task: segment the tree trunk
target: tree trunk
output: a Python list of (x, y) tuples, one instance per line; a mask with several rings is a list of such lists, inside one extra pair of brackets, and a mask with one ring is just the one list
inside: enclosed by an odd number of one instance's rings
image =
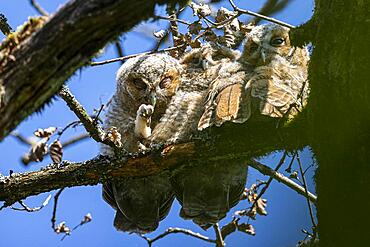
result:
[(354, 0), (350, 1), (336, 0), (316, 0), (316, 8), (313, 19), (297, 31), (305, 39), (313, 42), (314, 48), (309, 70), (309, 77), (311, 88), (311, 93), (308, 108), (308, 134), (311, 138), (311, 142), (319, 167), (316, 177), (318, 197), (318, 218), (319, 224), (320, 246), (367, 246), (370, 238), (369, 228), (370, 216), (370, 149), (370, 65), (369, 61), (370, 49), (370, 0)]

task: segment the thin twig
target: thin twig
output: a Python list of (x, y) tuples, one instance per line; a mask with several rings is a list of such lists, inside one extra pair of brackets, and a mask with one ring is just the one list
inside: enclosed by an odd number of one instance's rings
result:
[[(257, 202), (263, 195), (266, 191), (274, 178), (271, 176), (266, 183), (266, 184), (261, 190), (256, 199), (255, 199), (253, 204), (251, 208), (254, 208)], [(287, 156), (287, 151), (284, 151), (284, 152), (278, 164), (274, 170), (274, 172), (276, 172), (277, 173), (281, 166), (284, 164), (286, 156)]]
[(161, 19), (171, 21), (175, 21), (188, 26), (192, 24), (191, 23), (187, 21), (181, 19), (170, 17), (168, 17), (156, 15), (154, 18), (157, 19)]
[(316, 225), (315, 221), (311, 204), (310, 200), (308, 198), (308, 189), (306, 181), (303, 170), (302, 165), (298, 151), (296, 151), (297, 161), (297, 162), (299, 166), (300, 171), (303, 183), (306, 195), (307, 195), (306, 198), (308, 206), (310, 216), (312, 224), (314, 227), (314, 229), (317, 229), (317, 225)]
[(114, 142), (107, 138), (104, 138), (105, 134), (103, 130), (99, 125), (95, 124), (94, 125), (94, 120), (88, 115), (86, 111), (83, 107), (72, 94), (67, 86), (64, 85), (60, 91), (59, 94), (67, 104), (69, 107), (76, 115), (80, 120), (89, 134), (95, 141), (103, 143), (112, 147), (116, 149), (117, 148)]
[(103, 105), (102, 103), (101, 105), (95, 117), (94, 116), (93, 124), (96, 125), (98, 120), (99, 120), (99, 117), (101, 113), (105, 107), (104, 103)]
[(166, 52), (171, 51), (182, 48), (185, 44), (181, 44), (181, 45), (168, 48), (156, 51), (148, 51), (146, 52), (129, 55), (122, 57), (111, 59), (103, 61), (97, 62), (92, 62), (91, 61), (90, 66), (95, 66), (102, 65), (115, 62), (122, 61), (131, 58), (141, 55), (146, 55), (156, 53)]
[(291, 169), (295, 159), (296, 153), (294, 153), (292, 158), (286, 170), (285, 171), (289, 173), (291, 173)]
[(83, 219), (79, 224), (74, 227), (67, 233), (61, 238), (61, 241), (63, 241), (66, 237), (71, 235), (71, 233), (80, 227), (90, 222), (91, 222), (92, 218), (90, 213), (89, 213), (85, 215)]
[(216, 247), (223, 247), (225, 246), (225, 242), (224, 242), (222, 234), (220, 229), (218, 223), (214, 224), (213, 227), (215, 232), (216, 238)]
[(65, 131), (71, 127), (76, 128), (80, 123), (81, 125), (81, 121), (80, 120), (76, 120), (66, 125), (62, 130), (58, 131), (58, 138), (59, 138), (63, 135)]
[(233, 21), (235, 18), (239, 17), (242, 13), (237, 12), (237, 13), (232, 15), (232, 16), (227, 19), (220, 22), (214, 22), (208, 18), (207, 17), (203, 17), (204, 20), (211, 24), (211, 28), (221, 29), (222, 28), (226, 25)]
[(3, 34), (7, 36), (12, 32), (12, 28), (11, 27), (8, 23), (8, 21), (6, 17), (4, 17), (6, 16), (0, 13), (0, 29)]
[[(292, 0), (281, 0), (283, 1), (275, 0), (267, 0), (262, 7), (258, 12), (258, 13), (263, 15), (270, 16), (273, 14), (278, 12), (287, 6), (291, 1)], [(262, 20), (256, 16), (255, 18), (253, 18), (251, 22), (255, 24), (256, 25)]]
[(235, 11), (239, 13), (244, 14), (250, 15), (273, 23), (278, 24), (282, 26), (287, 27), (292, 29), (296, 27), (292, 25), (276, 19), (260, 14), (252, 11), (241, 9), (234, 4), (233, 0), (229, 0), (229, 2)]
[(59, 197), (63, 191), (64, 189), (65, 188), (61, 188), (61, 190), (60, 188), (56, 194), (55, 193), (54, 199), (54, 203), (53, 212), (51, 220), (52, 226), (52, 228), (55, 232), (56, 227), (55, 226), (56, 222), (56, 218), (57, 206)]
[[(123, 49), (121, 45), (121, 43), (119, 39), (117, 39), (114, 43), (117, 54), (119, 57), (123, 57), (124, 56)], [(126, 61), (122, 60), (121, 63), (122, 64)]]
[(312, 202), (316, 204), (317, 202), (317, 196), (312, 193), (308, 191), (307, 194), (305, 188), (301, 186), (292, 180), (282, 174), (259, 162), (254, 160), (248, 161), (248, 165), (254, 168), (263, 174), (269, 176), (274, 179), (286, 185), (290, 188), (297, 192), (297, 193), (306, 197)]
[(90, 137), (91, 136), (87, 133), (84, 133), (73, 137), (62, 143), (63, 148), (65, 148), (71, 145), (75, 144), (80, 141), (84, 140)]
[[(163, 35), (160, 39), (156, 41), (156, 44), (152, 49), (153, 52), (159, 51), (158, 50), (163, 42), (167, 39), (168, 39), (168, 31), (165, 31), (165, 35)], [(171, 27), (167, 28), (170, 29), (170, 28)]]
[(17, 140), (21, 143), (27, 145), (27, 146), (31, 146), (37, 143), (35, 142), (37, 141), (34, 141), (30, 138), (28, 138), (17, 132), (14, 132), (14, 131), (10, 133), (10, 136), (14, 137)]
[[(86, 139), (90, 138), (90, 136), (88, 133), (84, 133), (79, 135), (78, 135), (71, 138), (64, 142), (62, 142), (62, 145), (63, 149), (64, 149), (70, 146)], [(23, 155), (21, 161), (22, 159), (23, 164), (26, 165), (30, 164), (31, 163), (36, 161), (29, 159), (29, 154), (27, 153)], [(49, 149), (48, 151), (44, 156), (44, 157), (51, 154)]]
[(149, 246), (152, 246), (153, 243), (158, 240), (161, 239), (170, 234), (180, 233), (200, 239), (204, 241), (212, 243), (216, 243), (216, 240), (211, 239), (205, 236), (187, 229), (177, 228), (168, 228), (166, 231), (156, 237), (152, 239), (142, 235), (140, 235), (142, 238), (146, 240)]
[(50, 14), (42, 8), (35, 0), (30, 0), (30, 3), (39, 14), (43, 16), (47, 16)]
[(11, 209), (19, 211), (35, 212), (39, 211), (46, 206), (49, 202), (51, 198), (51, 193), (45, 200), (42, 204), (42, 205), (37, 207), (31, 208), (27, 205), (21, 200), (18, 202), (22, 207), (22, 208), (11, 207)]

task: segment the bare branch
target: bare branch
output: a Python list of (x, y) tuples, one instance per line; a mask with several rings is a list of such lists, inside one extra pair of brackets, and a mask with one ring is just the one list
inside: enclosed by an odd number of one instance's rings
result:
[(224, 242), (222, 234), (220, 229), (218, 223), (214, 224), (213, 227), (215, 232), (216, 238), (216, 247), (223, 247), (225, 246), (225, 242)]
[[(121, 45), (121, 43), (119, 39), (117, 39), (114, 43), (114, 44), (118, 57), (122, 57), (124, 56), (123, 49)], [(121, 64), (125, 63), (124, 62), (124, 60), (121, 60)]]
[[(88, 133), (85, 133), (78, 135), (71, 138), (64, 142), (62, 142), (62, 145), (63, 149), (64, 149), (73, 145), (79, 142), (87, 139), (91, 137), (90, 136)], [(29, 158), (29, 153), (27, 153), (23, 155), (21, 159), (23, 164), (26, 165), (30, 164), (31, 163), (35, 161)], [(50, 155), (50, 150), (48, 150), (48, 152), (44, 155)], [(30, 145), (32, 145), (31, 143)]]
[[(273, 179), (273, 177), (270, 177), (266, 183), (266, 184), (261, 190), (257, 197), (254, 201), (253, 205), (250, 207), (253, 208), (256, 204), (257, 202), (263, 195), (267, 190)], [(284, 151), (284, 152), (279, 162), (274, 171), (277, 172), (284, 163), (287, 155), (287, 151)]]
[(177, 228), (168, 228), (165, 232), (152, 239), (142, 236), (147, 242), (149, 246), (153, 246), (151, 245), (158, 240), (159, 240), (170, 234), (180, 233), (197, 238), (210, 243), (216, 243), (216, 240), (211, 239), (205, 236), (187, 229)]
[(59, 197), (63, 191), (64, 189), (65, 188), (61, 188), (61, 190), (60, 188), (56, 194), (55, 193), (54, 199), (54, 203), (52, 216), (51, 220), (52, 228), (55, 232), (56, 226), (56, 218), (57, 206), (59, 198)]
[(261, 163), (257, 161), (253, 160), (252, 160), (248, 162), (248, 165), (254, 168), (263, 174), (269, 176), (282, 183), (286, 185), (301, 195), (302, 195), (309, 198), (308, 199), (312, 202), (316, 204), (317, 202), (317, 196), (312, 193), (308, 191), (306, 193), (306, 189), (287, 177), (280, 173)]
[(154, 18), (157, 19), (161, 19), (171, 21), (175, 21), (177, 22), (188, 26), (192, 24), (191, 23), (185, 20), (180, 19), (176, 18), (175, 18), (172, 16), (167, 17), (163, 16), (156, 15)]
[(39, 14), (43, 16), (47, 16), (50, 14), (42, 8), (35, 0), (30, 0), (30, 3)]
[[(258, 12), (260, 14), (267, 16), (269, 16), (280, 11), (286, 7), (291, 1), (292, 0), (280, 0), (282, 1), (276, 0), (269, 0), (265, 2), (265, 3), (262, 7)], [(251, 21), (257, 25), (261, 20), (261, 18), (257, 17), (256, 17)]]
[(270, 22), (278, 24), (285, 27), (291, 28), (295, 28), (296, 27), (292, 25), (281, 21), (264, 15), (252, 11), (241, 9), (234, 4), (233, 0), (229, 0), (230, 3), (234, 10), (240, 14), (245, 14), (253, 16)]
[(83, 107), (72, 94), (68, 88), (67, 86), (63, 86), (59, 93), (59, 96), (62, 97), (69, 107), (76, 115), (80, 120), (90, 135), (95, 141), (103, 143), (110, 146), (114, 148), (118, 148), (117, 147), (114, 142), (109, 139), (105, 138), (105, 133), (101, 127), (97, 125), (93, 119), (88, 115), (86, 111)]
[(164, 49), (156, 51), (151, 51), (135, 54), (129, 55), (122, 57), (117, 58), (103, 61), (97, 62), (91, 62), (90, 64), (91, 66), (95, 66), (102, 65), (115, 62), (121, 61), (141, 55), (151, 54), (155, 53), (166, 52), (176, 50), (181, 48), (185, 45), (183, 44), (181, 45)]
[(312, 224), (315, 230), (316, 228), (317, 230), (317, 226), (315, 222), (315, 221), (311, 204), (310, 200), (308, 198), (308, 189), (305, 177), (303, 170), (302, 165), (298, 151), (296, 152), (297, 162), (298, 163), (301, 175), (303, 182), (304, 187), (306, 195), (307, 202), (310, 216)]
[(39, 211), (48, 204), (51, 198), (51, 195), (49, 195), (42, 204), (43, 205), (33, 208), (31, 208), (27, 205), (21, 200), (20, 199), (19, 204), (23, 207), (21, 208), (11, 207), (11, 209), (20, 211), (35, 212)]
[(90, 213), (87, 213), (84, 217), (79, 224), (74, 227), (69, 231), (61, 238), (61, 240), (62, 242), (65, 238), (66, 237), (71, 235), (71, 233), (80, 227), (92, 221), (92, 217)]
[(34, 141), (30, 138), (28, 138), (17, 132), (11, 132), (11, 134), (9, 134), (21, 143), (25, 145), (31, 146), (37, 143), (35, 142), (37, 141)]

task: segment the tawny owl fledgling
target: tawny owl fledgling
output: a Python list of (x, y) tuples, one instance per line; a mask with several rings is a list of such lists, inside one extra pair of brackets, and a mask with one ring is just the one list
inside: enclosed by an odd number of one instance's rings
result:
[(252, 116), (266, 116), (274, 118), (290, 118), (297, 114), (306, 103), (309, 91), (307, 80), (307, 66), (309, 59), (308, 53), (306, 48), (300, 48), (291, 46), (289, 38), (289, 29), (275, 24), (266, 24), (268, 25), (255, 26), (248, 35), (240, 59), (230, 68), (236, 68), (243, 71), (244, 75), (232, 73), (234, 78), (224, 80), (222, 76), (211, 85), (208, 100), (205, 107), (205, 110), (199, 122), (198, 128), (201, 130), (213, 125), (219, 126), (226, 121), (239, 122), (245, 122)]
[(225, 74), (223, 71), (228, 69), (229, 65), (233, 65), (233, 61), (239, 58), (240, 53), (224, 47), (213, 47), (208, 45), (201, 48), (194, 49), (185, 55), (180, 61), (183, 67), (183, 72), (181, 76), (181, 83), (175, 95), (169, 104), (165, 113), (157, 125), (153, 130), (150, 140), (155, 143), (171, 143), (178, 140), (185, 141), (193, 135), (198, 133), (197, 124), (204, 110), (204, 103), (208, 93), (210, 86), (219, 80), (220, 74), (224, 74), (225, 80), (229, 79), (233, 74), (238, 72), (237, 69), (232, 69), (232, 73)]
[[(141, 149), (143, 140), (147, 139), (151, 134), (151, 130), (158, 122), (171, 98), (174, 94), (178, 86), (181, 67), (177, 60), (165, 54), (146, 55), (130, 59), (123, 64), (117, 73), (117, 87), (108, 110), (105, 123), (106, 128), (115, 127), (121, 135), (123, 148), (130, 152), (136, 152)], [(174, 198), (170, 183), (166, 174), (140, 178), (120, 178), (103, 185), (103, 197), (116, 211), (114, 225), (118, 230), (143, 233), (155, 230), (160, 222), (168, 213)], [(103, 154), (113, 155), (113, 151), (107, 146), (102, 146)]]
[[(184, 67), (184, 71), (181, 77), (181, 82), (178, 90), (175, 95), (171, 100), (165, 113), (154, 129), (150, 138), (153, 143), (170, 143), (178, 141), (187, 141), (199, 132), (197, 128), (199, 119), (204, 111), (204, 103), (210, 86), (214, 81), (219, 79), (220, 73), (226, 78), (233, 77), (239, 71), (231, 69), (232, 73), (226, 74), (222, 73), (241, 55), (237, 52), (226, 48), (206, 46), (205, 47), (193, 50), (185, 55), (181, 62)], [(217, 222), (224, 217), (227, 213), (239, 200), (245, 186), (247, 172), (246, 167), (237, 162), (231, 161), (226, 164), (215, 161), (205, 161), (201, 164), (184, 164), (185, 166), (173, 172), (170, 180), (176, 196), (182, 207), (179, 215), (185, 219), (190, 219), (200, 226), (206, 228)]]

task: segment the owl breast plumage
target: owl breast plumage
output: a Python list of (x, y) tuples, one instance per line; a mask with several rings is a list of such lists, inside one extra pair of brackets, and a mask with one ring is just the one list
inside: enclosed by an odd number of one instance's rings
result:
[[(171, 98), (177, 90), (181, 68), (177, 60), (165, 54), (154, 54), (141, 56), (127, 60), (121, 67), (117, 73), (117, 86), (116, 91), (111, 101), (106, 117), (105, 128), (115, 127), (121, 135), (123, 149), (129, 152), (136, 152), (140, 150), (145, 140), (150, 136), (152, 128), (156, 125), (163, 114)], [(114, 225), (118, 230), (143, 233), (155, 230), (160, 222), (168, 213), (174, 198), (168, 175), (164, 173), (158, 175), (140, 178), (120, 178), (103, 184), (103, 197), (116, 211)], [(102, 154), (113, 155), (113, 150), (107, 146), (102, 146)]]

